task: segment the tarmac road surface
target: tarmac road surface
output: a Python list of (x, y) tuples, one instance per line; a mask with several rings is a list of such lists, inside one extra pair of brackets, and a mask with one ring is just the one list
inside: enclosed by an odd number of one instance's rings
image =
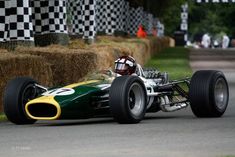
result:
[[(162, 113), (148, 114), (145, 120), (139, 124), (131, 125), (120, 125), (116, 123), (110, 118), (69, 121), (60, 121), (46, 122), (38, 121), (35, 125), (19, 126), (14, 125), (8, 122), (4, 122), (0, 123), (0, 157), (50, 157), (54, 156), (59, 157), (144, 157), (222, 157), (228, 155), (235, 155), (235, 73), (233, 68), (223, 67), (218, 67), (225, 71), (229, 81), (230, 89), (230, 99), (229, 106), (225, 114), (222, 118), (209, 119), (203, 118), (195, 118), (189, 107), (188, 109), (172, 113)], [(204, 53), (212, 55), (218, 55), (218, 54), (204, 50), (197, 51), (192, 52), (191, 58), (192, 60), (191, 64), (195, 70), (202, 68), (206, 69), (206, 59), (201, 57)], [(229, 57), (229, 67), (232, 67), (235, 62)], [(216, 64), (220, 57), (214, 58), (214, 68), (217, 69)], [(210, 68), (212, 62), (211, 57), (207, 57)], [(227, 54), (225, 50), (218, 51), (224, 56)], [(226, 57), (221, 60), (226, 62)]]

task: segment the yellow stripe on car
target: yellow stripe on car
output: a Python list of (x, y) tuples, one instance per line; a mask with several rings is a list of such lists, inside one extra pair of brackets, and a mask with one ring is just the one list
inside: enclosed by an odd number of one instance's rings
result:
[[(28, 102), (25, 107), (26, 114), (31, 118), (33, 119), (40, 120), (55, 120), (59, 118), (61, 114), (61, 110), (60, 106), (56, 100), (55, 101), (54, 96), (44, 96), (40, 97)], [(55, 106), (57, 110), (57, 114), (53, 117), (36, 117), (30, 114), (29, 110), (29, 106), (33, 104), (37, 105), (38, 104), (42, 104), (42, 103), (51, 105)]]

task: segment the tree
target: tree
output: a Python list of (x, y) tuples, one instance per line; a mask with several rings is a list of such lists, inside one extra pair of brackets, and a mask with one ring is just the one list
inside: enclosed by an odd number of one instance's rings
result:
[(192, 36), (196, 34), (201, 33), (201, 34), (207, 32), (214, 36), (218, 35), (216, 34), (226, 33), (231, 36), (235, 36), (235, 30), (234, 25), (235, 27), (235, 22), (233, 19), (235, 15), (235, 5), (219, 3), (218, 4), (212, 3), (201, 3), (203, 4), (190, 3), (189, 27), (189, 31)]

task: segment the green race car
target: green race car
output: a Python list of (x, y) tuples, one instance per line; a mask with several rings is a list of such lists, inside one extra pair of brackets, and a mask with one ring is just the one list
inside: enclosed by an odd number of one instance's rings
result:
[(25, 77), (19, 77), (9, 81), (4, 94), (4, 110), (7, 117), (10, 121), (16, 124), (32, 124), (39, 120), (47, 120), (80, 119), (104, 116), (112, 116), (119, 123), (139, 123), (144, 117), (146, 112), (156, 112), (160, 111), (167, 112), (173, 112), (191, 106), (193, 113), (198, 117), (219, 117), (223, 115), (228, 105), (229, 95), (228, 85), (225, 77), (222, 72), (209, 70), (196, 72), (192, 78), (187, 78), (180, 80), (169, 80), (167, 72), (162, 73), (155, 69), (143, 69), (140, 65), (136, 64), (134, 58), (127, 56), (119, 58), (115, 63), (115, 73), (110, 70), (101, 73), (101, 78), (90, 80), (84, 82), (76, 83), (61, 87), (57, 87), (47, 88), (39, 84), (31, 78)]

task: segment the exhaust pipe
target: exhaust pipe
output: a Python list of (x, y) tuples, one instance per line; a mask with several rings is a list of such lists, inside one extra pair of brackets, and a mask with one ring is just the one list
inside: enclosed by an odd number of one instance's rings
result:
[(173, 112), (187, 107), (188, 105), (185, 103), (180, 103), (174, 104), (172, 107), (169, 99), (167, 96), (163, 96), (165, 97), (161, 97), (161, 102), (160, 107), (163, 112)]

